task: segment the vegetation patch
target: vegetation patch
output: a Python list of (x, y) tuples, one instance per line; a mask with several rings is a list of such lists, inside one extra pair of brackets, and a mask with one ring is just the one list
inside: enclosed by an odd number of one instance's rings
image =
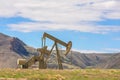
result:
[(120, 80), (120, 70), (118, 69), (80, 69), (64, 70), (58, 70), (46, 69), (44, 70), (40, 69), (42, 70), (36, 69), (0, 69), (0, 80)]

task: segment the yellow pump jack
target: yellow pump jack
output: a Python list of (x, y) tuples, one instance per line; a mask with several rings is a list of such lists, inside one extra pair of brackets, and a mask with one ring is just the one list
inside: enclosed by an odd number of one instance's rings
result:
[[(29, 67), (37, 61), (39, 61), (39, 69), (46, 69), (47, 67), (47, 62), (54, 48), (56, 49), (57, 58), (58, 64), (59, 69), (63, 69), (62, 62), (60, 58), (59, 49), (58, 48), (58, 44), (59, 44), (65, 47), (66, 48), (65, 52), (65, 56), (68, 54), (72, 46), (72, 42), (70, 41), (67, 43), (64, 42), (58, 39), (47, 33), (44, 33), (42, 39), (42, 48), (38, 48), (37, 51), (41, 54), (38, 56), (34, 56), (30, 59), (28, 60), (22, 59), (18, 59), (18, 65), (21, 65), (23, 69), (24, 68), (28, 68)], [(47, 46), (45, 46), (46, 42), (46, 38), (50, 39), (50, 40), (54, 41), (54, 45), (53, 43), (51, 50), (47, 50)], [(45, 56), (46, 54), (46, 58)]]

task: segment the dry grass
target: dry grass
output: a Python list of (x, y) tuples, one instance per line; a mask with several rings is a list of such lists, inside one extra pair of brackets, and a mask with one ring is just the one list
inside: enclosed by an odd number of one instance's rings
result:
[(118, 69), (81, 69), (65, 70), (52, 70), (48, 69), (44, 70), (34, 69), (0, 69), (0, 80), (120, 80), (120, 70)]

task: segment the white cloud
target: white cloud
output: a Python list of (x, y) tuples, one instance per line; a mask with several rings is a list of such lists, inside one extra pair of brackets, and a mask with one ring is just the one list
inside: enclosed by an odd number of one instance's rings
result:
[[(14, 24), (7, 25), (10, 26), (11, 30), (19, 31), (26, 32), (36, 31), (43, 30), (73, 30), (83, 32), (99, 33), (103, 33), (102, 34), (109, 32), (113, 32), (111, 31), (115, 32), (113, 31), (117, 32), (120, 31), (120, 27), (118, 26), (103, 26), (89, 25), (83, 24), (79, 25), (65, 24), (57, 24), (53, 23), (49, 24), (47, 23), (43, 23), (35, 22), (37, 23), (31, 22), (26, 23)], [(23, 26), (25, 27), (22, 27)]]
[(106, 18), (115, 19), (120, 19), (120, 9), (118, 12), (106, 13), (108, 14), (103, 16), (106, 16)]
[[(102, 33), (106, 33), (112, 31), (120, 31), (120, 26), (109, 26), (111, 27), (105, 26), (99, 26), (89, 22), (94, 21), (100, 21), (104, 19), (104, 18), (113, 19), (120, 19), (120, 7), (119, 3), (120, 1), (116, 0), (7, 0), (7, 2), (4, 0), (0, 0), (0, 17), (8, 17), (19, 16), (33, 20), (38, 22), (30, 22), (15, 24), (8, 24), (8, 25), (10, 29), (19, 31), (28, 32), (39, 30), (63, 30), (61, 29), (68, 30), (75, 30), (83, 32)], [(54, 23), (42, 23), (39, 21), (49, 21)], [(84, 22), (90, 23), (88, 24), (82, 23)]]
[(76, 51), (82, 53), (106, 53), (108, 52), (102, 51), (90, 50), (82, 50), (72, 49), (72, 51)]
[(120, 52), (120, 48), (106, 48), (105, 50), (109, 52), (113, 52), (117, 53)]
[(72, 51), (76, 51), (82, 53), (119, 53), (120, 52), (120, 48), (107, 48), (100, 50), (96, 50), (84, 49), (85, 50), (81, 49), (79, 50), (77, 49), (72, 49)]

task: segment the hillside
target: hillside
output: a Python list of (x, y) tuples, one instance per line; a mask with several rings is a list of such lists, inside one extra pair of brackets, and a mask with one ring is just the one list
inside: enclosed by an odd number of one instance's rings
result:
[[(80, 67), (81, 68), (95, 68), (96, 66), (96, 65), (108, 60), (112, 55), (115, 55), (113, 54), (106, 54), (100, 53), (102, 54), (98, 53), (100, 54), (96, 53), (91, 53), (89, 54), (83, 53), (72, 51), (72, 56), (71, 58), (71, 54), (68, 55), (68, 58), (71, 59), (72, 58), (72, 64)], [(101, 66), (101, 65), (100, 64), (100, 66)], [(102, 66), (102, 68), (103, 68), (103, 67)]]
[[(109, 54), (109, 53), (104, 54), (102, 53), (89, 53), (91, 54), (82, 53), (74, 51), (73, 51), (71, 52), (66, 56), (62, 55), (61, 54), (61, 59), (63, 63), (63, 67), (66, 68), (84, 68), (82, 69), (87, 68), (118, 68), (116, 69), (120, 68), (120, 53)], [(21, 58), (25, 58), (28, 59), (32, 56), (38, 53), (35, 48), (30, 47), (20, 40), (20, 39), (13, 37), (8, 36), (4, 34), (0, 33), (0, 68), (17, 68), (17, 59)], [(54, 54), (52, 54), (49, 59), (48, 62), (48, 68), (56, 68), (58, 67), (57, 62), (56, 55)], [(63, 51), (59, 51), (63, 53), (65, 52)], [(36, 64), (38, 64), (37, 62)]]
[[(61, 56), (62, 58), (63, 63), (66, 65), (68, 65), (67, 67), (71, 65), (75, 67), (71, 67), (74, 68), (79, 68), (77, 67), (85, 69), (86, 68), (120, 68), (120, 54), (116, 54), (115, 52), (115, 54), (105, 53), (88, 53), (90, 54), (86, 53), (82, 53), (74, 51), (70, 52), (67, 56), (68, 57), (63, 56), (63, 55)], [(56, 62), (55, 57), (56, 57), (55, 54), (52, 54), (49, 60), (50, 63), (52, 63), (52, 68), (56, 66), (55, 63), (56, 63), (55, 60)], [(64, 53), (64, 51), (61, 52)]]
[(26, 50), (28, 49), (25, 48), (27, 45), (17, 38), (8, 36), (4, 34), (0, 33), (0, 68), (16, 68), (17, 66), (17, 60), (18, 58), (22, 58), (29, 57), (30, 52)]
[(116, 69), (120, 69), (120, 53), (117, 53), (113, 55), (107, 59), (106, 59), (96, 66), (99, 68), (104, 68), (109, 69), (113, 68)]

